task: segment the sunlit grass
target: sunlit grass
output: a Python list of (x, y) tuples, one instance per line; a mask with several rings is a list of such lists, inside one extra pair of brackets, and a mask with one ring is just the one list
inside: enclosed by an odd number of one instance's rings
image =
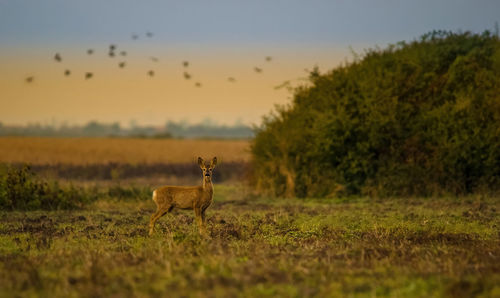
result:
[(497, 198), (394, 199), (383, 201), (365, 198), (317, 200), (311, 199), (270, 200), (249, 195), (242, 186), (216, 185), (214, 205), (208, 209), (208, 230), (211, 236), (206, 239), (198, 235), (192, 211), (175, 211), (159, 220), (155, 234), (147, 238), (147, 223), (154, 210), (154, 203), (148, 199), (133, 200), (101, 199), (84, 210), (66, 211), (0, 212), (0, 249), (1, 255), (0, 270), (1, 296), (30, 295), (65, 296), (233, 296), (286, 297), (359, 295), (366, 296), (469, 296), (477, 294), (491, 296), (499, 293), (500, 276), (497, 259), (500, 254), (498, 228), (500, 221), (497, 211), (500, 206)]

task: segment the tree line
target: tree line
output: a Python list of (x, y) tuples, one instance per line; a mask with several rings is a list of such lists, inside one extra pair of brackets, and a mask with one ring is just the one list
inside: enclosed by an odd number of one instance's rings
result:
[(181, 121), (179, 122), (169, 121), (163, 126), (141, 125), (133, 124), (129, 127), (122, 127), (119, 122), (109, 123), (103, 123), (96, 121), (91, 121), (84, 125), (44, 125), (40, 124), (14, 125), (5, 125), (0, 122), (0, 136), (35, 136), (58, 137), (130, 137), (153, 138), (248, 138), (253, 137), (253, 129), (245, 124), (221, 125), (208, 120), (198, 124), (192, 124)]

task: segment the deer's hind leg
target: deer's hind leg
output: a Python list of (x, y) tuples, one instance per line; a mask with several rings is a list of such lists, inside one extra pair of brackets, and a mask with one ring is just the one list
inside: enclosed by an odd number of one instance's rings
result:
[(160, 215), (160, 211), (158, 208), (152, 215), (149, 224), (149, 235), (151, 236), (153, 233), (155, 223), (158, 218), (159, 213)]
[(156, 221), (156, 219), (159, 213), (160, 209), (159, 205), (157, 201), (157, 191), (155, 190), (153, 191), (152, 200), (155, 202), (157, 209), (152, 215), (149, 224), (149, 235), (151, 236), (153, 232), (154, 228), (154, 225)]
[(152, 235), (156, 221), (173, 209), (173, 206), (171, 205), (167, 206), (166, 206), (159, 208), (158, 209), (151, 217), (149, 225), (149, 235)]
[(155, 224), (157, 220), (167, 213), (173, 209), (173, 205), (171, 204), (160, 204), (157, 200), (156, 190), (153, 193), (153, 200), (156, 204), (157, 205), (157, 209), (156, 211), (151, 217), (149, 225), (149, 235), (151, 236), (153, 233)]

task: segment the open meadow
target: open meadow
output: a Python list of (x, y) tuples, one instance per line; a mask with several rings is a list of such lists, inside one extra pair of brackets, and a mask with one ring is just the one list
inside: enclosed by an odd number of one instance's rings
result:
[(214, 205), (207, 210), (209, 238), (198, 236), (191, 212), (176, 211), (160, 219), (153, 237), (147, 237), (147, 223), (155, 205), (150, 199), (100, 200), (82, 210), (64, 211), (0, 212), (0, 296), (101, 297), (305, 297), (385, 296), (402, 297), (495, 297), (500, 295), (500, 286), (499, 200), (480, 197), (429, 199), (409, 199), (377, 200), (368, 198), (336, 199), (298, 199), (276, 200), (252, 197), (239, 187), (218, 185), (215, 190)]
[[(37, 192), (36, 179), (59, 182), (62, 186), (43, 188), (39, 196), (51, 193), (60, 200), (59, 206), (40, 198), (42, 210), (36, 210), (28, 192), (27, 205), (2, 209), (0, 213), (0, 297), (302, 297), (306, 296), (327, 297), (366, 296), (419, 297), (437, 296), (456, 297), (500, 297), (500, 223), (498, 198), (478, 195), (465, 197), (421, 198), (391, 198), (381, 199), (366, 197), (324, 198), (271, 198), (256, 194), (244, 181), (245, 170), (238, 172), (248, 159), (246, 141), (90, 139), (88, 144), (79, 139), (4, 138), (2, 146), (4, 170), (23, 161), (34, 162), (32, 169), (38, 174), (2, 184), (19, 196), (26, 195), (26, 186)], [(201, 171), (193, 161), (199, 148), (205, 153), (224, 157), (214, 176), (215, 190), (214, 201), (207, 211), (207, 236), (199, 236), (193, 212), (175, 210), (160, 219), (152, 236), (148, 236), (148, 222), (156, 207), (151, 198), (152, 190), (166, 181), (182, 184), (201, 183)], [(170, 177), (185, 175), (188, 179), (170, 180)], [(116, 154), (121, 147), (126, 148), (121, 156)], [(169, 162), (181, 159), (181, 166)], [(75, 204), (71, 204), (72, 198), (82, 198)], [(86, 175), (77, 175), (78, 171), (88, 171)], [(148, 148), (154, 148), (153, 153), (148, 157)], [(66, 189), (64, 185), (73, 185), (77, 188)], [(73, 157), (68, 148), (77, 150)], [(60, 144), (67, 151), (57, 151)], [(179, 159), (171, 159), (175, 151)], [(96, 163), (93, 168), (86, 163)]]

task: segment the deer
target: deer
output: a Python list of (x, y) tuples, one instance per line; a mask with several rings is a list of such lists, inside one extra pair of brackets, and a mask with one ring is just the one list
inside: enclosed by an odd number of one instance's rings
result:
[(153, 191), (152, 199), (155, 203), (157, 207), (156, 211), (151, 217), (149, 225), (149, 237), (153, 234), (155, 224), (157, 220), (175, 208), (187, 210), (194, 210), (195, 215), (198, 226), (199, 232), (202, 235), (206, 235), (206, 230), (205, 211), (212, 204), (214, 189), (213, 191), (212, 176), (213, 170), (217, 162), (217, 157), (213, 158), (208, 166), (206, 165), (204, 159), (198, 156), (198, 164), (202, 171), (203, 177), (203, 181), (201, 186), (163, 186), (158, 188)]

